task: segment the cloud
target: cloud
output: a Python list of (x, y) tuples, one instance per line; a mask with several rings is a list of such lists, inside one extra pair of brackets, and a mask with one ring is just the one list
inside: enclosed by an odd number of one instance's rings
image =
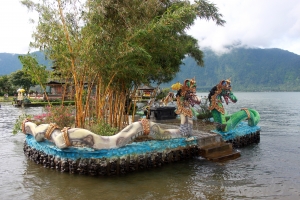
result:
[[(209, 47), (216, 51), (221, 52), (228, 51), (229, 47), (242, 46), (264, 48), (281, 48), (296, 53), (300, 55), (300, 0), (207, 0), (217, 5), (226, 22), (224, 26), (217, 26), (213, 21), (197, 20), (192, 28), (188, 30), (188, 34), (192, 35), (199, 40), (200, 48)], [(1, 29), (0, 46), (0, 53), (4, 52), (13, 53), (27, 53), (29, 49), (29, 44), (32, 40), (31, 35), (34, 29), (33, 25), (29, 23), (29, 19), (32, 17), (32, 13), (27, 11), (27, 8), (22, 5), (18, 0), (0, 1), (0, 25)]]
[(31, 35), (33, 30), (33, 26), (29, 23), (30, 13), (28, 12), (26, 7), (22, 6), (18, 0), (11, 0), (9, 1), (1, 1), (0, 6), (0, 25), (1, 29), (0, 40), (0, 52), (13, 53), (27, 53), (29, 49), (29, 43), (31, 40)]
[(201, 48), (209, 47), (218, 52), (224, 52), (228, 51), (228, 46), (242, 46), (264, 48), (281, 48), (296, 53), (300, 55), (300, 1), (296, 0), (262, 0), (227, 0), (225, 1), (211, 0), (219, 9), (219, 11), (227, 23), (223, 26), (217, 26), (213, 21), (197, 20), (195, 24), (188, 32), (188, 34), (192, 35), (199, 40), (199, 44)]

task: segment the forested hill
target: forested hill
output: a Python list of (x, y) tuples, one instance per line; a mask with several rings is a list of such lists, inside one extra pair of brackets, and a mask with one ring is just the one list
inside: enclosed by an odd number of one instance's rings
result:
[(197, 82), (197, 87), (199, 91), (207, 92), (215, 85), (221, 81), (219, 80), (231, 78), (233, 91), (300, 91), (300, 56), (296, 54), (280, 49), (250, 49), (240, 48), (238, 49), (233, 49), (230, 53), (218, 55), (209, 50), (204, 51), (205, 59), (204, 57), (205, 67), (199, 67), (192, 58), (188, 57), (184, 60), (185, 65), (181, 65), (181, 71), (177, 75), (174, 80), (167, 84), (163, 84), (162, 87), (168, 87), (178, 81), (182, 83), (186, 78), (191, 78), (195, 77)]
[[(162, 88), (170, 86), (178, 81), (182, 83), (185, 79), (195, 77), (197, 82), (197, 87), (199, 91), (207, 92), (215, 85), (223, 79), (231, 78), (233, 90), (236, 91), (300, 91), (300, 55), (295, 54), (281, 49), (251, 49), (240, 48), (231, 50), (228, 54), (217, 55), (210, 50), (204, 50), (204, 55), (205, 67), (199, 67), (192, 58), (188, 57), (184, 60), (185, 64), (181, 66), (181, 70), (177, 75), (174, 80), (166, 84), (161, 85)], [(0, 75), (7, 75), (22, 68), (21, 64), (18, 58), (18, 54), (14, 54), (0, 53)], [(39, 52), (34, 52), (37, 56), (39, 63), (50, 67), (52, 62), (45, 60), (45, 59), (43, 54)]]
[[(8, 75), (15, 71), (20, 70), (22, 69), (22, 65), (18, 58), (19, 55), (23, 55), (21, 54), (16, 54), (4, 53), (0, 53), (0, 76), (4, 75)], [(43, 53), (36, 51), (38, 52), (34, 52), (31, 54), (35, 55), (39, 63), (39, 64), (47, 66), (49, 68), (51, 65), (51, 61), (45, 59), (45, 57)]]

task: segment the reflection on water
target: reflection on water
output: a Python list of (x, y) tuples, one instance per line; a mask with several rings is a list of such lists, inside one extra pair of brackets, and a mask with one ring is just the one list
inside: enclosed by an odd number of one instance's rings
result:
[[(298, 156), (300, 149), (299, 137), (300, 129), (300, 101), (294, 101), (300, 98), (300, 93), (234, 93), (239, 98), (237, 103), (226, 106), (227, 112), (232, 113), (244, 107), (257, 109), (261, 115), (261, 143), (240, 149), (241, 157), (235, 160), (220, 164), (211, 162), (198, 158), (184, 162), (174, 163), (155, 169), (133, 173), (121, 176), (107, 177), (93, 177), (67, 174), (44, 168), (26, 159), (23, 153), (23, 146), (24, 136), (21, 132), (13, 137), (12, 133), (13, 124), (21, 113), (31, 114), (41, 112), (43, 108), (15, 108), (10, 104), (2, 104), (0, 111), (0, 192), (0, 199), (112, 199), (248, 199), (300, 199), (300, 193), (300, 163)], [(207, 94), (201, 93), (198, 95), (207, 96)]]

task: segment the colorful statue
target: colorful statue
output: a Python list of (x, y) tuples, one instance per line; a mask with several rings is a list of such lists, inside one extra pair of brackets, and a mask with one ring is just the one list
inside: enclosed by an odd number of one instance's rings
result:
[(231, 82), (228, 78), (227, 80), (223, 80), (218, 84), (211, 89), (209, 94), (208, 96), (210, 103), (209, 109), (212, 113), (217, 130), (225, 132), (229, 131), (233, 129), (243, 120), (247, 119), (248, 121), (248, 125), (251, 126), (256, 126), (258, 123), (260, 119), (260, 115), (259, 114), (256, 110), (252, 109), (242, 108), (241, 111), (236, 112), (231, 115), (227, 115), (225, 114), (225, 110), (222, 103), (223, 103), (222, 96), (225, 101), (226, 104), (228, 104), (229, 100), (234, 103), (236, 103), (237, 99), (231, 90)]
[(24, 100), (24, 94), (25, 90), (23, 89), (18, 89), (17, 91), (18, 93), (17, 100), (20, 101)]
[(193, 125), (193, 121), (192, 116), (196, 116), (196, 112), (193, 108), (195, 104), (200, 104), (201, 100), (196, 94), (196, 83), (195, 79), (186, 79), (183, 85), (177, 83), (173, 85), (172, 84), (172, 89), (179, 89), (176, 95), (177, 103), (177, 108), (175, 111), (175, 113), (180, 115), (181, 121), (180, 128), (181, 134), (189, 137), (192, 133)]
[(25, 93), (24, 95), (25, 90), (23, 89), (19, 89), (17, 90), (18, 96), (13, 99), (14, 105), (17, 106), (24, 106), (24, 104), (29, 104), (31, 103), (29, 99), (29, 97), (28, 99)]

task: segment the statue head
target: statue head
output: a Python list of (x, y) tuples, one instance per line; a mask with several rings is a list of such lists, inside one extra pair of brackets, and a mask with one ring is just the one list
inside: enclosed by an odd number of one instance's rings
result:
[(229, 79), (224, 80), (220, 81), (221, 82), (217, 85), (217, 89), (219, 92), (217, 93), (221, 94), (221, 95), (224, 99), (227, 105), (229, 102), (229, 100), (234, 103), (238, 102), (237, 101), (237, 98), (235, 96), (232, 92), (231, 89), (231, 80)]
[(218, 89), (231, 91), (231, 80), (229, 79), (224, 80), (220, 81), (220, 82), (217, 86)]
[(195, 78), (191, 78), (193, 79), (187, 79), (184, 81), (183, 88), (184, 86), (186, 90), (189, 90), (193, 92), (196, 92), (196, 87), (197, 87)]

